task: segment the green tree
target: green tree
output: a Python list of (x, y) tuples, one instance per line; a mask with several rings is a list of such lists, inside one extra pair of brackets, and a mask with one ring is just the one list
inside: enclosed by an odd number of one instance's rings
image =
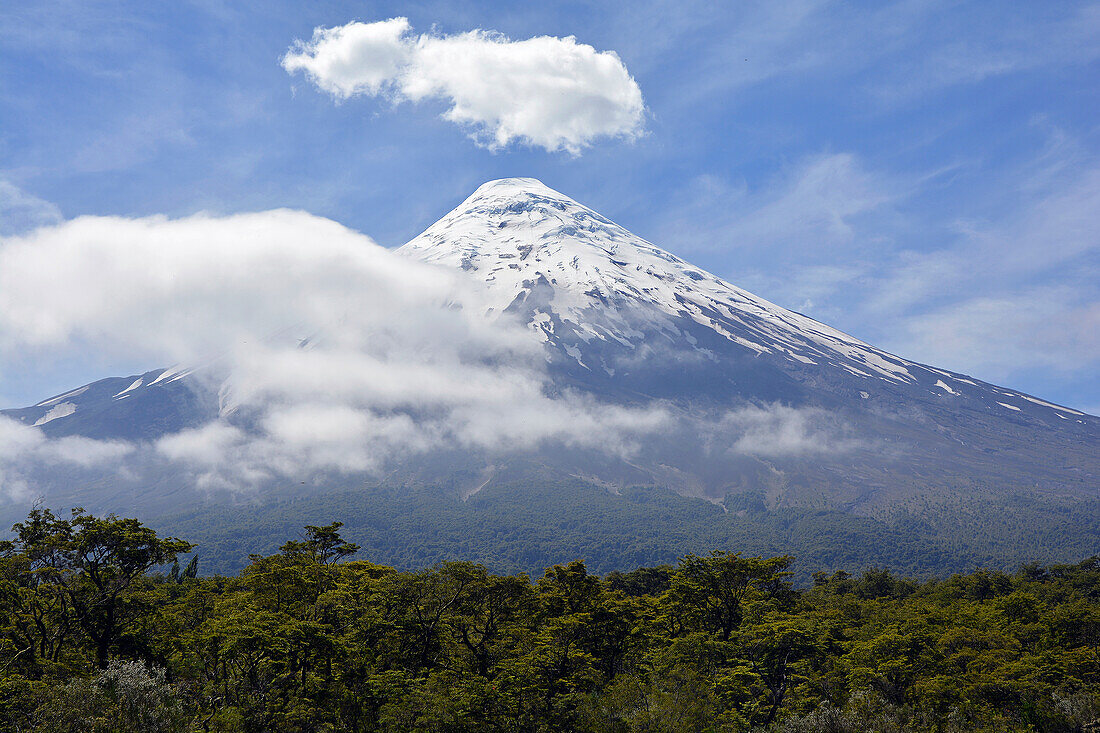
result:
[(93, 643), (97, 665), (106, 668), (114, 644), (131, 624), (154, 609), (154, 605), (134, 591), (151, 567), (174, 562), (178, 554), (192, 550), (190, 543), (174, 538), (158, 538), (156, 532), (134, 519), (121, 519), (114, 515), (98, 518), (75, 508), (70, 519), (60, 519), (47, 510), (35, 509), (30, 514), (27, 521), (14, 525), (15, 540), (4, 545), (5, 554), (20, 559), (27, 571), (29, 583), (37, 598), (45, 599), (59, 629), (64, 629), (70, 617)]
[(304, 527), (305, 535), (303, 539), (298, 541), (289, 541), (282, 546), (281, 550), (284, 555), (303, 555), (322, 565), (329, 565), (338, 562), (342, 559), (356, 553), (361, 549), (359, 545), (345, 541), (338, 531), (344, 525), (341, 521), (324, 526), (318, 526), (308, 525)]
[(786, 556), (766, 559), (758, 557), (743, 558), (740, 554), (715, 550), (707, 558), (690, 554), (681, 559), (677, 572), (673, 576), (670, 592), (670, 605), (689, 623), (702, 630), (717, 634), (726, 642), (743, 621), (746, 601), (753, 596), (786, 599), (792, 591), (787, 580), (791, 558)]

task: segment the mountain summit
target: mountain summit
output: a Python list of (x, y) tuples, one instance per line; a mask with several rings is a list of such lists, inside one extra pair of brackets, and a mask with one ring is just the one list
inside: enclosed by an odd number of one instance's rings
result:
[(845, 333), (773, 304), (700, 269), (651, 244), (585, 206), (531, 178), (512, 178), (492, 181), (479, 187), (466, 201), (398, 251), (427, 262), (455, 267), (477, 274), (485, 282), (499, 309), (516, 308), (530, 301), (535, 312), (548, 317), (533, 323), (548, 341), (556, 339), (554, 316), (569, 322), (587, 343), (591, 338), (630, 342), (636, 335), (617, 318), (623, 311), (648, 309), (654, 326), (676, 335), (675, 319), (687, 318), (758, 354), (774, 353), (805, 364), (828, 360), (856, 373), (871, 372), (890, 380), (909, 380), (908, 363), (870, 347)]
[[(964, 375), (915, 363), (881, 350), (829, 326), (760, 298), (655, 246), (589, 208), (531, 178), (507, 178), (484, 183), (468, 199), (397, 251), (428, 263), (462, 269), (482, 283), (495, 310), (523, 313), (538, 337), (584, 368), (614, 375), (617, 361), (660, 344), (663, 351), (693, 352), (721, 369), (722, 355), (741, 361), (746, 357), (777, 365), (783, 372), (831, 385), (866, 400), (883, 386), (947, 404), (964, 404), (1007, 416), (1026, 413), (1041, 420), (1092, 421), (1083, 413), (1011, 390), (994, 387)], [(746, 397), (769, 397), (741, 390)], [(777, 395), (791, 402), (796, 395)]]

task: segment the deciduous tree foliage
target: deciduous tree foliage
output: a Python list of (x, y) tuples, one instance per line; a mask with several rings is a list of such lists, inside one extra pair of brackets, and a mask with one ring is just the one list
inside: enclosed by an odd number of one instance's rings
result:
[(593, 731), (1083, 731), (1100, 724), (1100, 564), (1096, 557), (1075, 565), (1023, 567), (1016, 575), (982, 572), (917, 584), (876, 568), (860, 575), (818, 572), (810, 589), (791, 587), (788, 557), (764, 558), (723, 551), (683, 557), (678, 564), (597, 577), (580, 561), (553, 566), (534, 582), (525, 575), (501, 576), (470, 562), (451, 562), (409, 573), (354, 558), (359, 548), (340, 537), (340, 523), (308, 527), (273, 556), (255, 556), (240, 576), (199, 577), (194, 559), (182, 573), (176, 558), (192, 549), (186, 541), (160, 537), (133, 519), (97, 518), (78, 510), (64, 520), (41, 508), (14, 528), (14, 538), (0, 548), (0, 729), (62, 731)]

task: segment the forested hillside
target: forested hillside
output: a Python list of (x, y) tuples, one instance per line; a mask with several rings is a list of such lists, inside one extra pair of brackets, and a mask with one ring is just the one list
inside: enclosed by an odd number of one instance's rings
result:
[(345, 523), (343, 535), (363, 548), (362, 557), (401, 569), (413, 569), (451, 560), (477, 561), (495, 572), (540, 575), (547, 566), (582, 558), (590, 571), (601, 573), (669, 563), (689, 553), (704, 554), (717, 547), (737, 548), (751, 555), (792, 555), (796, 584), (808, 584), (813, 573), (822, 569), (856, 572), (868, 566), (892, 568), (893, 572), (924, 579), (983, 568), (1012, 571), (1024, 562), (1067, 563), (1093, 554), (1100, 545), (1100, 500), (1065, 499), (1054, 503), (1023, 494), (982, 493), (948, 502), (913, 500), (911, 508), (877, 518), (822, 507), (775, 506), (761, 490), (730, 493), (718, 504), (655, 487), (629, 487), (612, 494), (606, 487), (575, 479), (522, 478), (487, 487), (465, 500), (443, 486), (381, 486), (236, 505), (199, 504), (166, 516), (143, 516), (151, 527), (198, 543), (206, 572), (237, 574), (248, 564), (250, 554), (272, 554), (304, 525), (326, 523), (337, 517)]
[(822, 570), (805, 589), (791, 584), (791, 557), (748, 557), (728, 549), (681, 557), (677, 563), (595, 576), (579, 561), (551, 567), (540, 577), (492, 574), (483, 565), (457, 561), (405, 573), (374, 563), (341, 535), (341, 523), (308, 527), (270, 556), (255, 556), (237, 577), (202, 576), (188, 541), (162, 538), (136, 520), (75, 513), (65, 518), (39, 508), (15, 528), (0, 561), (0, 729), (15, 731), (811, 731), (1094, 731), (1100, 719), (1100, 558), (1071, 565), (1025, 566), (1013, 574), (983, 571), (918, 583), (876, 569), (853, 575)]

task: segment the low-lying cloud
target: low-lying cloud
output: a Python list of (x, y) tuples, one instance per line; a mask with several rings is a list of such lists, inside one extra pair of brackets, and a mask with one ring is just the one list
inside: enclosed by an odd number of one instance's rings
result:
[(504, 317), (489, 319), (476, 286), (463, 274), (403, 257), (334, 222), (297, 211), (280, 210), (222, 217), (198, 215), (181, 219), (84, 217), (0, 242), (0, 357), (30, 350), (40, 359), (60, 358), (78, 345), (99, 353), (144, 357), (151, 364), (197, 366), (194, 378), (219, 394), (220, 416), (208, 424), (140, 445), (104, 445), (75, 438), (50, 441), (38, 430), (8, 420), (0, 462), (12, 487), (16, 469), (58, 458), (88, 467), (103, 457), (168, 463), (187, 470), (199, 486), (215, 489), (249, 488), (279, 477), (303, 478), (315, 472), (376, 473), (391, 461), (431, 450), (524, 451), (549, 442), (625, 455), (637, 449), (637, 439), (667, 425), (668, 414), (660, 405), (634, 409), (605, 405), (579, 393), (549, 394), (546, 357), (529, 329)]
[(48, 439), (38, 428), (24, 425), (14, 420), (0, 416), (0, 497), (12, 500), (24, 500), (32, 498), (33, 490), (24, 477), (24, 472), (37, 464), (64, 465), (80, 468), (95, 468), (113, 464), (134, 451), (134, 446), (120, 441), (104, 441), (75, 436), (52, 440)]
[(779, 404), (749, 406), (728, 412), (714, 425), (714, 442), (719, 437), (727, 441), (722, 443), (728, 452), (770, 458), (793, 457), (808, 457), (846, 453), (862, 446), (861, 442), (851, 437), (842, 421), (818, 408), (797, 408)]
[(316, 29), (310, 41), (298, 41), (281, 61), (288, 73), (302, 72), (318, 87), (340, 100), (359, 95), (386, 97), (396, 102), (438, 99), (450, 105), (443, 118), (473, 130), (474, 140), (494, 150), (516, 141), (552, 151), (565, 150), (575, 155), (600, 137), (635, 137), (642, 132), (644, 111), (642, 92), (617, 54), (612, 51), (601, 52), (570, 37), (540, 36), (517, 42), (492, 31), (476, 30), (452, 35), (414, 34), (406, 17), (371, 23), (353, 22), (343, 26)]
[(0, 358), (29, 352), (45, 362), (77, 351), (147, 359), (150, 365), (180, 364), (195, 369), (188, 379), (217, 397), (217, 415), (196, 427), (131, 443), (71, 437), (50, 440), (41, 429), (6, 419), (0, 422), (0, 492), (22, 502), (34, 494), (32, 477), (50, 474), (65, 477), (169, 477), (174, 484), (215, 492), (245, 491), (336, 476), (375, 476), (433, 453), (487, 457), (522, 454), (546, 448), (594, 451), (631, 463), (657, 442), (695, 436), (730, 454), (789, 458), (841, 452), (852, 447), (837, 422), (816, 411), (774, 406), (744, 408), (719, 416), (694, 416), (659, 401), (624, 407), (553, 383), (542, 344), (528, 327), (504, 314), (488, 317), (479, 284), (462, 272), (425, 264), (382, 248), (367, 237), (326, 219), (295, 211), (279, 210), (219, 217), (202, 214), (180, 219), (84, 217), (0, 241)]

